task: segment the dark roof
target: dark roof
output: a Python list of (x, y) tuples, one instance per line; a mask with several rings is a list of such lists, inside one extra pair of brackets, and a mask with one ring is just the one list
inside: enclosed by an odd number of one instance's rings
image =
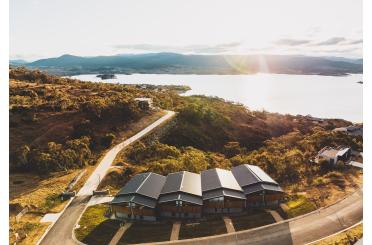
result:
[(219, 188), (221, 189), (211, 190), (203, 193), (203, 200), (206, 200), (219, 197), (229, 197), (241, 199), (246, 199), (244, 194), (242, 193), (244, 192), (233, 190)]
[(138, 194), (147, 197), (155, 199), (157, 199), (164, 185), (166, 178), (164, 176), (150, 172), (146, 173), (138, 174), (131, 179), (119, 192), (117, 196), (121, 195)]
[(115, 196), (113, 200), (112, 199), (111, 204), (117, 204), (121, 203), (132, 202), (141, 205), (146, 206), (151, 208), (155, 208), (157, 203), (156, 199), (153, 199), (142, 196), (141, 195), (131, 194), (132, 195), (127, 195)]
[(222, 188), (239, 191), (243, 191), (234, 177), (231, 171), (226, 170), (217, 168), (215, 168), (213, 169), (206, 170), (201, 172), (201, 182), (203, 194), (204, 196), (204, 192), (208, 191)]
[(261, 182), (277, 185), (279, 184), (275, 181), (266, 173), (260, 168), (260, 167), (252, 165), (244, 164), (232, 168), (232, 172), (240, 186), (242, 187), (250, 185), (257, 183), (263, 183)]
[(202, 205), (203, 204), (202, 199), (200, 196), (191, 195), (186, 193), (178, 192), (179, 193), (175, 192), (176, 193), (173, 193), (162, 195), (159, 197), (158, 203), (164, 203), (179, 200), (195, 204), (200, 205)]
[(269, 184), (262, 184), (256, 183), (258, 184), (254, 184), (243, 187), (244, 193), (246, 195), (252, 194), (254, 193), (264, 191), (262, 190), (268, 191), (279, 192), (283, 192), (283, 191), (280, 186)]
[(200, 196), (202, 195), (201, 186), (201, 179), (200, 174), (193, 173), (185, 171), (181, 171), (183, 172), (179, 172), (168, 174), (164, 185), (162, 189), (160, 194), (162, 195), (170, 193), (178, 192), (182, 192), (191, 194), (196, 196)]
[(201, 196), (202, 196), (201, 185), (201, 179), (200, 174), (193, 173), (185, 171), (180, 172), (172, 173), (166, 177), (166, 181), (161, 191), (159, 199), (159, 203), (162, 203), (171, 201), (180, 200), (200, 205), (202, 205), (202, 201)]

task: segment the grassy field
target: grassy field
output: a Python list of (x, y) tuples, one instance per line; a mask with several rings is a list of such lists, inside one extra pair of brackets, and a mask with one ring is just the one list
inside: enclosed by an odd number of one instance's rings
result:
[(10, 227), (9, 232), (9, 244), (14, 244), (16, 241), (16, 232), (18, 235), (18, 239), (17, 244), (26, 245), (31, 244), (35, 244), (48, 227), (50, 223), (41, 223), (39, 222), (41, 218), (40, 214), (36, 213), (28, 213), (23, 216), (19, 222), (15, 222), (15, 217), (11, 217), (9, 224)]
[[(49, 224), (44, 223), (40, 223), (40, 220), (45, 213), (52, 212), (60, 212), (68, 201), (61, 201), (59, 195), (68, 185), (77, 174), (80, 171), (69, 171), (67, 172), (53, 174), (47, 178), (40, 177), (33, 174), (10, 174), (9, 182), (10, 188), (10, 197), (9, 238), (12, 244), (15, 240), (15, 233), (19, 234), (20, 244), (34, 244), (42, 235)], [(30, 212), (23, 216), (18, 224), (15, 221), (15, 215), (25, 207), (29, 207)]]
[(288, 218), (291, 218), (308, 213), (313, 211), (317, 209), (316, 205), (304, 196), (302, 195), (298, 195), (293, 198), (293, 199), (286, 203), (286, 204), (288, 207), (287, 214)]
[(353, 244), (355, 237), (358, 241), (363, 235), (363, 224), (360, 224), (348, 230), (338, 234), (325, 239), (318, 242), (313, 245), (336, 245), (340, 244), (347, 245), (351, 245)]
[(275, 221), (271, 214), (268, 213), (263, 211), (257, 211), (257, 213), (241, 215), (233, 217), (230, 217), (236, 231), (244, 230), (253, 228), (266, 225), (273, 223), (275, 223)]
[(199, 237), (210, 236), (214, 235), (223, 234), (227, 232), (225, 224), (222, 218), (223, 217), (216, 218), (218, 217), (212, 217), (214, 218), (207, 219), (207, 220), (194, 223), (182, 223), (180, 230), (179, 237), (180, 240), (185, 239), (189, 239)]
[(75, 234), (76, 238), (84, 243), (91, 245), (95, 245), (108, 244), (114, 235), (120, 227), (120, 222), (112, 220), (107, 219), (104, 215), (107, 209), (106, 205), (97, 205), (88, 207), (82, 216), (79, 222), (79, 228), (75, 229)]
[(124, 234), (118, 243), (118, 245), (137, 243), (144, 243), (149, 242), (147, 243), (153, 242), (168, 241), (170, 238), (172, 227), (172, 223), (162, 224), (156, 224), (134, 223)]

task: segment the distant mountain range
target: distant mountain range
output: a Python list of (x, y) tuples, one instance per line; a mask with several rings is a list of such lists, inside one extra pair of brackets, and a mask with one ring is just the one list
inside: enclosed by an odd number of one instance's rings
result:
[(45, 70), (53, 74), (62, 75), (91, 74), (103, 73), (122, 74), (142, 73), (163, 74), (251, 74), (261, 72), (266, 73), (289, 74), (341, 75), (363, 72), (363, 59), (351, 59), (336, 57), (320, 57), (300, 56), (278, 55), (186, 55), (174, 53), (150, 53), (148, 54), (131, 54), (108, 56), (82, 57), (70, 55), (65, 55), (55, 58), (42, 59), (29, 63), (22, 61), (11, 60), (10, 64), (16, 66), (24, 66), (33, 69)]

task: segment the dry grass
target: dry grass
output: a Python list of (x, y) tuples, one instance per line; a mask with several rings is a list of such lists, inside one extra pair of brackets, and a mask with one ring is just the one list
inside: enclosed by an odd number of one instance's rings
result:
[(49, 212), (53, 209), (54, 212), (58, 212), (63, 209), (63, 205), (59, 206), (62, 202), (58, 202), (56, 197), (62, 192), (79, 172), (78, 170), (72, 170), (65, 172), (57, 173), (53, 174), (47, 178), (43, 178), (38, 176), (34, 174), (10, 174), (10, 204), (19, 204), (23, 208), (27, 206), (33, 211), (44, 212)]
[(116, 144), (134, 135), (142, 130), (166, 114), (166, 112), (162, 110), (158, 111), (155, 111), (151, 113), (146, 115), (137, 121), (135, 122), (129, 123), (117, 136), (113, 144)]
[(343, 232), (325, 239), (318, 242), (313, 245), (335, 245), (339, 244), (348, 245), (354, 244), (354, 239), (358, 239), (362, 238), (363, 234), (363, 224), (360, 224), (356, 226)]
[(18, 240), (17, 244), (25, 245), (34, 244), (38, 241), (45, 231), (50, 224), (51, 223), (40, 223), (41, 215), (37, 213), (27, 213), (21, 218), (20, 222), (16, 223), (14, 217), (9, 222), (10, 227), (9, 232), (9, 244), (14, 244), (16, 241), (16, 233), (18, 233)]
[[(59, 212), (63, 209), (67, 202), (67, 201), (62, 202), (58, 196), (68, 185), (79, 172), (80, 171), (70, 171), (63, 173), (57, 173), (53, 174), (47, 178), (43, 178), (33, 174), (10, 174), (10, 202), (9, 233), (9, 240), (12, 245), (15, 241), (15, 233), (18, 233), (20, 239), (19, 244), (35, 244), (45, 231), (49, 224), (50, 223), (40, 223), (40, 220), (45, 213), (54, 212)], [(29, 207), (30, 211), (21, 218), (19, 222), (15, 222), (15, 215), (25, 207)]]
[(333, 172), (327, 174), (319, 178), (315, 178), (312, 183), (308, 184), (304, 183), (299, 183), (298, 185), (285, 188), (286, 193), (290, 196), (294, 196), (299, 193), (305, 198), (314, 203), (318, 208), (326, 206), (333, 204), (339, 200), (361, 188), (363, 184), (363, 173), (359, 170), (354, 169), (350, 169), (346, 171), (341, 173)]

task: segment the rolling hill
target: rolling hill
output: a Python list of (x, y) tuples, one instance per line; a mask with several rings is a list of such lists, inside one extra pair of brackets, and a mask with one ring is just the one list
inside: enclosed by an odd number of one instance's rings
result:
[(125, 74), (140, 73), (167, 74), (252, 74), (260, 72), (283, 74), (335, 75), (344, 75), (352, 73), (363, 73), (363, 67), (362, 60), (333, 57), (288, 56), (284, 55), (186, 55), (174, 53), (150, 53), (146, 54), (130, 54), (107, 56), (81, 57), (82, 56), (64, 55), (54, 58), (41, 59), (30, 63), (14, 64), (25, 66), (31, 69), (36, 69), (45, 70), (51, 73), (59, 75), (66, 75), (104, 73), (121, 73)]

